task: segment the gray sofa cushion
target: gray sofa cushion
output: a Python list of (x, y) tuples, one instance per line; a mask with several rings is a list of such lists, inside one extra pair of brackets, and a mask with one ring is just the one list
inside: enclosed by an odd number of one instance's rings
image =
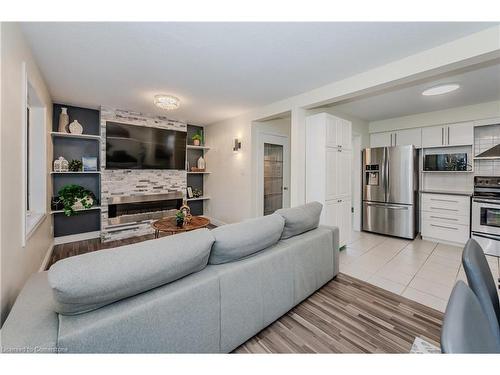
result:
[(281, 236), (284, 225), (284, 221), (282, 217), (275, 214), (257, 218), (234, 224), (230, 224), (215, 228), (212, 232), (215, 238), (215, 242), (212, 248), (209, 260), (209, 264), (222, 264), (240, 259), (262, 250), (278, 242)]
[(111, 303), (166, 284), (190, 274), (201, 270), (206, 267), (211, 247), (215, 239), (207, 228), (190, 232), (112, 249), (103, 250), (69, 258), (57, 262), (50, 268), (48, 277), (55, 301), (55, 310), (60, 313), (70, 315), (90, 311)]
[(317, 228), (319, 224), (322, 208), (322, 204), (318, 202), (313, 202), (303, 205), (291, 208), (281, 209), (277, 210), (276, 213), (282, 216), (285, 220), (285, 224), (281, 239), (286, 239), (313, 229)]

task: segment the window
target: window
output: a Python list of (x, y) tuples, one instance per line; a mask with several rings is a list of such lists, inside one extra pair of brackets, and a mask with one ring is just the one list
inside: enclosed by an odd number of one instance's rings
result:
[(24, 130), (24, 161), (23, 165), (24, 169), (24, 179), (25, 183), (24, 192), (25, 217), (24, 222), (24, 227), (23, 244), (42, 222), (46, 215), (47, 208), (46, 185), (46, 127), (45, 122), (46, 114), (46, 110), (43, 106), (36, 91), (26, 78), (26, 90)]

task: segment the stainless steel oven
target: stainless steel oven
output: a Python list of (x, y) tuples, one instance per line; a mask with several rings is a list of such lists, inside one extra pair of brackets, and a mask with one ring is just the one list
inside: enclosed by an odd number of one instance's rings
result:
[(486, 254), (500, 256), (500, 177), (475, 177), (475, 185), (474, 196), (472, 200), (472, 238), (476, 239), (483, 249)]

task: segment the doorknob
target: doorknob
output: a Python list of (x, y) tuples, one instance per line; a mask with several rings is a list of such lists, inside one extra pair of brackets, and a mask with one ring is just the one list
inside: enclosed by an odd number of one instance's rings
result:
[(288, 187), (283, 187), (283, 190), (288, 190)]

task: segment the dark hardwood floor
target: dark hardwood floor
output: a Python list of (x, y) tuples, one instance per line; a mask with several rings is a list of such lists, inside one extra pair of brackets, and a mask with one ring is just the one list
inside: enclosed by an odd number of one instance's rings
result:
[[(417, 336), (439, 347), (440, 333), (443, 316), (440, 312), (370, 284), (340, 273), (337, 277), (296, 307), (235, 350), (234, 353), (408, 353), (414, 340)], [(57, 261), (67, 257), (152, 239), (154, 235), (150, 235), (101, 244), (100, 239), (82, 241), (55, 246), (48, 268)]]
[(439, 347), (440, 334), (443, 314), (433, 309), (362, 281), (340, 273), (336, 278), (261, 332), (235, 350), (235, 353), (409, 353), (414, 340), (417, 336)]

